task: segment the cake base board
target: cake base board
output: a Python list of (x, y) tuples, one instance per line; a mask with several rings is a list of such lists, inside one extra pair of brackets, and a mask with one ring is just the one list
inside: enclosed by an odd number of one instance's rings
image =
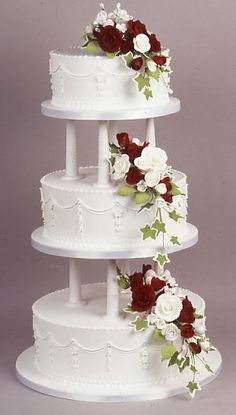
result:
[[(154, 400), (167, 398), (179, 394), (187, 393), (185, 388), (186, 384), (186, 376), (184, 373), (175, 378), (170, 379), (165, 385), (154, 385), (126, 386), (105, 387), (100, 390), (95, 386), (91, 385), (82, 386), (80, 385), (73, 385), (69, 382), (54, 380), (40, 372), (37, 368), (34, 361), (34, 348), (33, 346), (21, 353), (16, 362), (16, 374), (19, 381), (28, 387), (41, 393), (53, 396), (72, 400), (98, 402), (115, 402), (138, 401)], [(198, 380), (202, 387), (211, 382), (217, 377), (220, 371), (222, 363), (222, 359), (218, 349), (209, 353), (208, 362), (214, 373), (212, 374), (203, 369), (199, 369)]]
[(48, 100), (41, 103), (41, 110), (42, 114), (46, 116), (60, 119), (79, 120), (120, 120), (141, 119), (165, 116), (180, 111), (180, 103), (179, 98), (171, 97), (168, 102), (158, 105), (151, 107), (144, 106), (143, 108), (132, 109), (128, 108), (124, 109), (112, 109), (100, 110), (102, 109), (94, 110), (88, 110), (77, 108), (73, 108), (59, 107), (53, 104), (51, 100)]
[[(31, 242), (33, 247), (39, 251), (45, 253), (52, 255), (75, 258), (106, 259), (120, 259), (153, 257), (159, 248), (163, 247), (155, 241), (142, 241), (125, 246), (119, 245), (111, 245), (110, 247), (98, 246), (91, 244), (71, 244), (55, 241), (45, 237), (43, 233), (43, 227), (40, 227), (33, 232), (31, 236)], [(187, 231), (181, 241), (181, 245), (175, 245), (169, 244), (166, 248), (166, 253), (171, 253), (185, 249), (190, 247), (197, 243), (198, 239), (198, 230), (194, 225), (187, 223)]]

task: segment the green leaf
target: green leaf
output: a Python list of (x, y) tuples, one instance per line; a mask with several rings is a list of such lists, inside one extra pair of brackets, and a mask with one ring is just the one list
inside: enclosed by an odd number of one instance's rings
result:
[(165, 264), (170, 262), (168, 255), (166, 254), (157, 253), (155, 257), (152, 259), (157, 262), (159, 263), (157, 264), (159, 264), (162, 269)]
[(151, 228), (149, 225), (144, 226), (146, 227), (140, 229), (143, 234), (143, 240), (148, 239), (146, 238), (150, 238), (154, 240), (156, 239), (156, 230)]
[(203, 315), (195, 313), (194, 314), (195, 319), (203, 319)]
[(134, 187), (126, 185), (122, 186), (118, 189), (118, 194), (121, 196), (128, 196), (136, 192), (136, 189)]
[(184, 195), (176, 184), (172, 182), (172, 186), (171, 193), (173, 196), (182, 195)]
[(156, 229), (159, 232), (166, 233), (165, 223), (157, 219), (156, 219), (154, 223), (152, 224), (152, 228)]
[(145, 87), (150, 87), (150, 81), (148, 77), (144, 77), (141, 73), (136, 77), (133, 79), (137, 82), (138, 86), (138, 90), (141, 92)]
[(124, 276), (119, 276), (118, 279), (118, 284), (120, 288), (124, 289), (124, 290), (129, 288), (130, 286), (130, 281), (128, 277)]
[(205, 363), (205, 367), (207, 371), (213, 374), (214, 372), (211, 368), (207, 363)]
[(131, 305), (126, 306), (123, 310), (123, 311), (127, 313), (132, 313), (133, 315), (134, 311), (135, 310), (133, 310)]
[(170, 242), (174, 245), (181, 245), (181, 243), (179, 241), (177, 236), (173, 236), (170, 238)]
[(182, 365), (180, 366), (179, 371), (181, 373), (182, 373), (184, 369), (190, 365), (190, 358), (187, 356), (184, 360)]
[(136, 204), (140, 204), (144, 205), (147, 204), (147, 203), (150, 199), (150, 194), (147, 192), (137, 192), (135, 196), (135, 200)]
[(145, 209), (149, 209), (155, 204), (153, 203), (146, 203), (145, 205), (140, 208), (138, 212), (140, 212)]
[(178, 357), (179, 353), (177, 350), (172, 356), (168, 364), (168, 367), (173, 366), (171, 365), (177, 364), (178, 361)]
[(194, 397), (195, 393), (197, 390), (201, 390), (201, 389), (198, 383), (192, 381), (188, 381), (190, 382), (186, 385), (186, 387), (192, 397)]
[(88, 44), (84, 46), (87, 51), (93, 53), (95, 53), (99, 51), (100, 49), (97, 43), (98, 42), (92, 41), (88, 42), (90, 43), (86, 43)]
[(132, 52), (131, 52), (127, 53), (127, 54), (123, 56), (123, 58), (125, 61), (127, 66), (130, 67), (131, 67), (131, 64), (133, 60), (133, 56)]
[(195, 366), (191, 365), (190, 368), (190, 370), (194, 373), (198, 373), (198, 372)]
[(153, 335), (152, 336), (155, 341), (159, 342), (163, 340), (164, 339), (166, 338), (162, 335), (161, 330), (162, 329), (155, 328), (153, 332)]
[(135, 327), (135, 331), (137, 332), (142, 331), (148, 328), (148, 321), (139, 317), (135, 317), (137, 318), (132, 322), (130, 323)]
[(175, 346), (171, 343), (166, 342), (161, 348), (161, 361), (168, 360), (175, 354), (177, 350), (176, 350)]
[(119, 153), (120, 149), (120, 148), (113, 143), (110, 143), (109, 145), (110, 151), (112, 154), (116, 154)]
[(117, 57), (118, 52), (119, 51), (111, 53), (106, 53), (106, 55), (108, 59), (113, 59), (116, 55)]
[(159, 67), (158, 69), (157, 67), (156, 71), (153, 72), (151, 71), (148, 72), (148, 75), (153, 78), (154, 78), (158, 83), (162, 72)]
[(169, 212), (169, 217), (173, 220), (177, 222), (178, 222), (179, 219), (184, 217), (180, 215), (179, 215), (175, 209), (173, 211)]
[(145, 88), (144, 92), (143, 92), (147, 100), (149, 100), (149, 98), (153, 97), (152, 90), (149, 88)]

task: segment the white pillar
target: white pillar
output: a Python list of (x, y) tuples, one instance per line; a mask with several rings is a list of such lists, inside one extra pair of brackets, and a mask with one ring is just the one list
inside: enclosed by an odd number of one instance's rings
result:
[(81, 279), (79, 265), (79, 259), (77, 258), (70, 258), (69, 263), (69, 297), (67, 305), (73, 307), (79, 306), (85, 302), (82, 300), (81, 285)]
[(155, 128), (154, 118), (148, 118), (150, 119), (146, 119), (146, 138), (149, 142), (151, 147), (152, 146), (156, 146)]
[(99, 121), (98, 147), (98, 185), (102, 187), (108, 185), (109, 183), (109, 149), (108, 128), (108, 121)]
[(108, 260), (107, 269), (107, 318), (112, 319), (117, 318), (119, 314), (119, 288), (117, 280), (116, 264), (116, 260)]
[(118, 122), (117, 120), (113, 120), (109, 122), (109, 141), (112, 143), (114, 143), (116, 138), (117, 133), (119, 132), (118, 129)]
[(78, 173), (77, 152), (77, 139), (76, 134), (75, 121), (71, 120), (67, 120), (66, 123), (66, 169), (64, 178), (73, 180), (74, 179), (78, 178)]

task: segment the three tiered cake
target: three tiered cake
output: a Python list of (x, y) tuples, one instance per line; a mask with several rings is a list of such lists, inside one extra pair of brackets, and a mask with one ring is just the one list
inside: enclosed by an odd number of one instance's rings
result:
[[(119, 400), (158, 399), (183, 392), (187, 389), (192, 396), (201, 385), (214, 379), (221, 365), (221, 356), (206, 337), (204, 300), (196, 294), (180, 288), (165, 266), (170, 261), (169, 253), (189, 247), (197, 242), (198, 233), (196, 227), (187, 222), (187, 186), (186, 175), (173, 169), (167, 163), (168, 159), (165, 151), (156, 146), (154, 118), (180, 111), (180, 101), (170, 96), (170, 62), (169, 51), (163, 48), (155, 34), (148, 31), (144, 23), (131, 17), (118, 3), (112, 13), (107, 13), (103, 4), (93, 24), (86, 28), (83, 49), (78, 47), (50, 52), (50, 73), (53, 99), (42, 104), (42, 113), (47, 116), (66, 119), (66, 169), (45, 175), (41, 180), (41, 195), (43, 226), (32, 233), (32, 244), (36, 249), (49, 254), (68, 257), (70, 264), (69, 288), (51, 293), (36, 301), (33, 307), (34, 346), (22, 353), (17, 360), (17, 375), (24, 384), (40, 392), (72, 399), (115, 401)], [(98, 166), (77, 167), (77, 141), (75, 125), (77, 120), (97, 120), (99, 124), (98, 141)], [(107, 282), (81, 285), (79, 258), (103, 259), (107, 261)], [(145, 140), (134, 138), (120, 128), (119, 122), (129, 119), (145, 119), (146, 126)], [(129, 259), (153, 257), (152, 265), (145, 259), (141, 270), (131, 272)]]

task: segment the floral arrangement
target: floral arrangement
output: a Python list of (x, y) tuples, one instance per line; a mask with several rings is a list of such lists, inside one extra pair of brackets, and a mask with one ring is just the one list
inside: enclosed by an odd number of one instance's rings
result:
[(151, 265), (143, 265), (142, 272), (136, 272), (132, 275), (122, 274), (119, 268), (117, 268), (119, 286), (125, 290), (130, 288), (131, 294), (131, 302), (124, 310), (125, 312), (137, 314), (136, 318), (131, 322), (136, 332), (142, 331), (149, 328), (153, 329), (152, 335), (154, 340), (161, 343), (161, 361), (167, 361), (168, 367), (176, 365), (181, 374), (187, 367), (191, 376), (186, 388), (193, 397), (195, 392), (201, 388), (196, 380), (197, 374), (197, 361), (203, 364), (208, 371), (212, 372), (205, 358), (206, 354), (214, 349), (211, 345), (209, 340), (206, 336), (205, 317), (199, 313), (194, 307), (188, 296), (184, 295), (178, 287), (175, 279), (168, 270), (163, 271), (161, 275), (157, 275)]
[(122, 196), (128, 196), (133, 198), (136, 204), (140, 206), (140, 210), (154, 208), (155, 212), (153, 223), (147, 224), (140, 230), (144, 240), (148, 238), (155, 240), (160, 236), (162, 237), (162, 251), (157, 253), (155, 259), (162, 268), (169, 260), (168, 256), (165, 252), (165, 244), (166, 236), (168, 236), (170, 242), (174, 245), (181, 245), (177, 235), (169, 235), (163, 218), (163, 211), (167, 212), (171, 220), (178, 222), (182, 217), (173, 206), (173, 200), (175, 196), (183, 194), (174, 182), (172, 168), (167, 165), (167, 155), (165, 151), (158, 147), (151, 147), (147, 141), (142, 142), (136, 138), (131, 139), (126, 132), (117, 133), (117, 144), (110, 143), (110, 156), (111, 174), (114, 181), (122, 182), (118, 189), (118, 194)]
[(154, 79), (158, 82), (164, 72), (170, 72), (170, 64), (169, 50), (162, 48), (160, 43), (155, 34), (148, 31), (144, 23), (139, 20), (135, 20), (125, 11), (118, 2), (113, 12), (107, 13), (104, 7), (103, 3), (100, 3), (100, 10), (93, 23), (86, 27), (84, 37), (85, 42), (83, 46), (87, 51), (96, 53), (103, 52), (110, 58), (117, 56), (122, 56), (127, 67), (131, 68), (135, 72), (134, 79), (139, 91), (143, 93), (147, 100), (153, 96), (151, 88), (150, 80)]

